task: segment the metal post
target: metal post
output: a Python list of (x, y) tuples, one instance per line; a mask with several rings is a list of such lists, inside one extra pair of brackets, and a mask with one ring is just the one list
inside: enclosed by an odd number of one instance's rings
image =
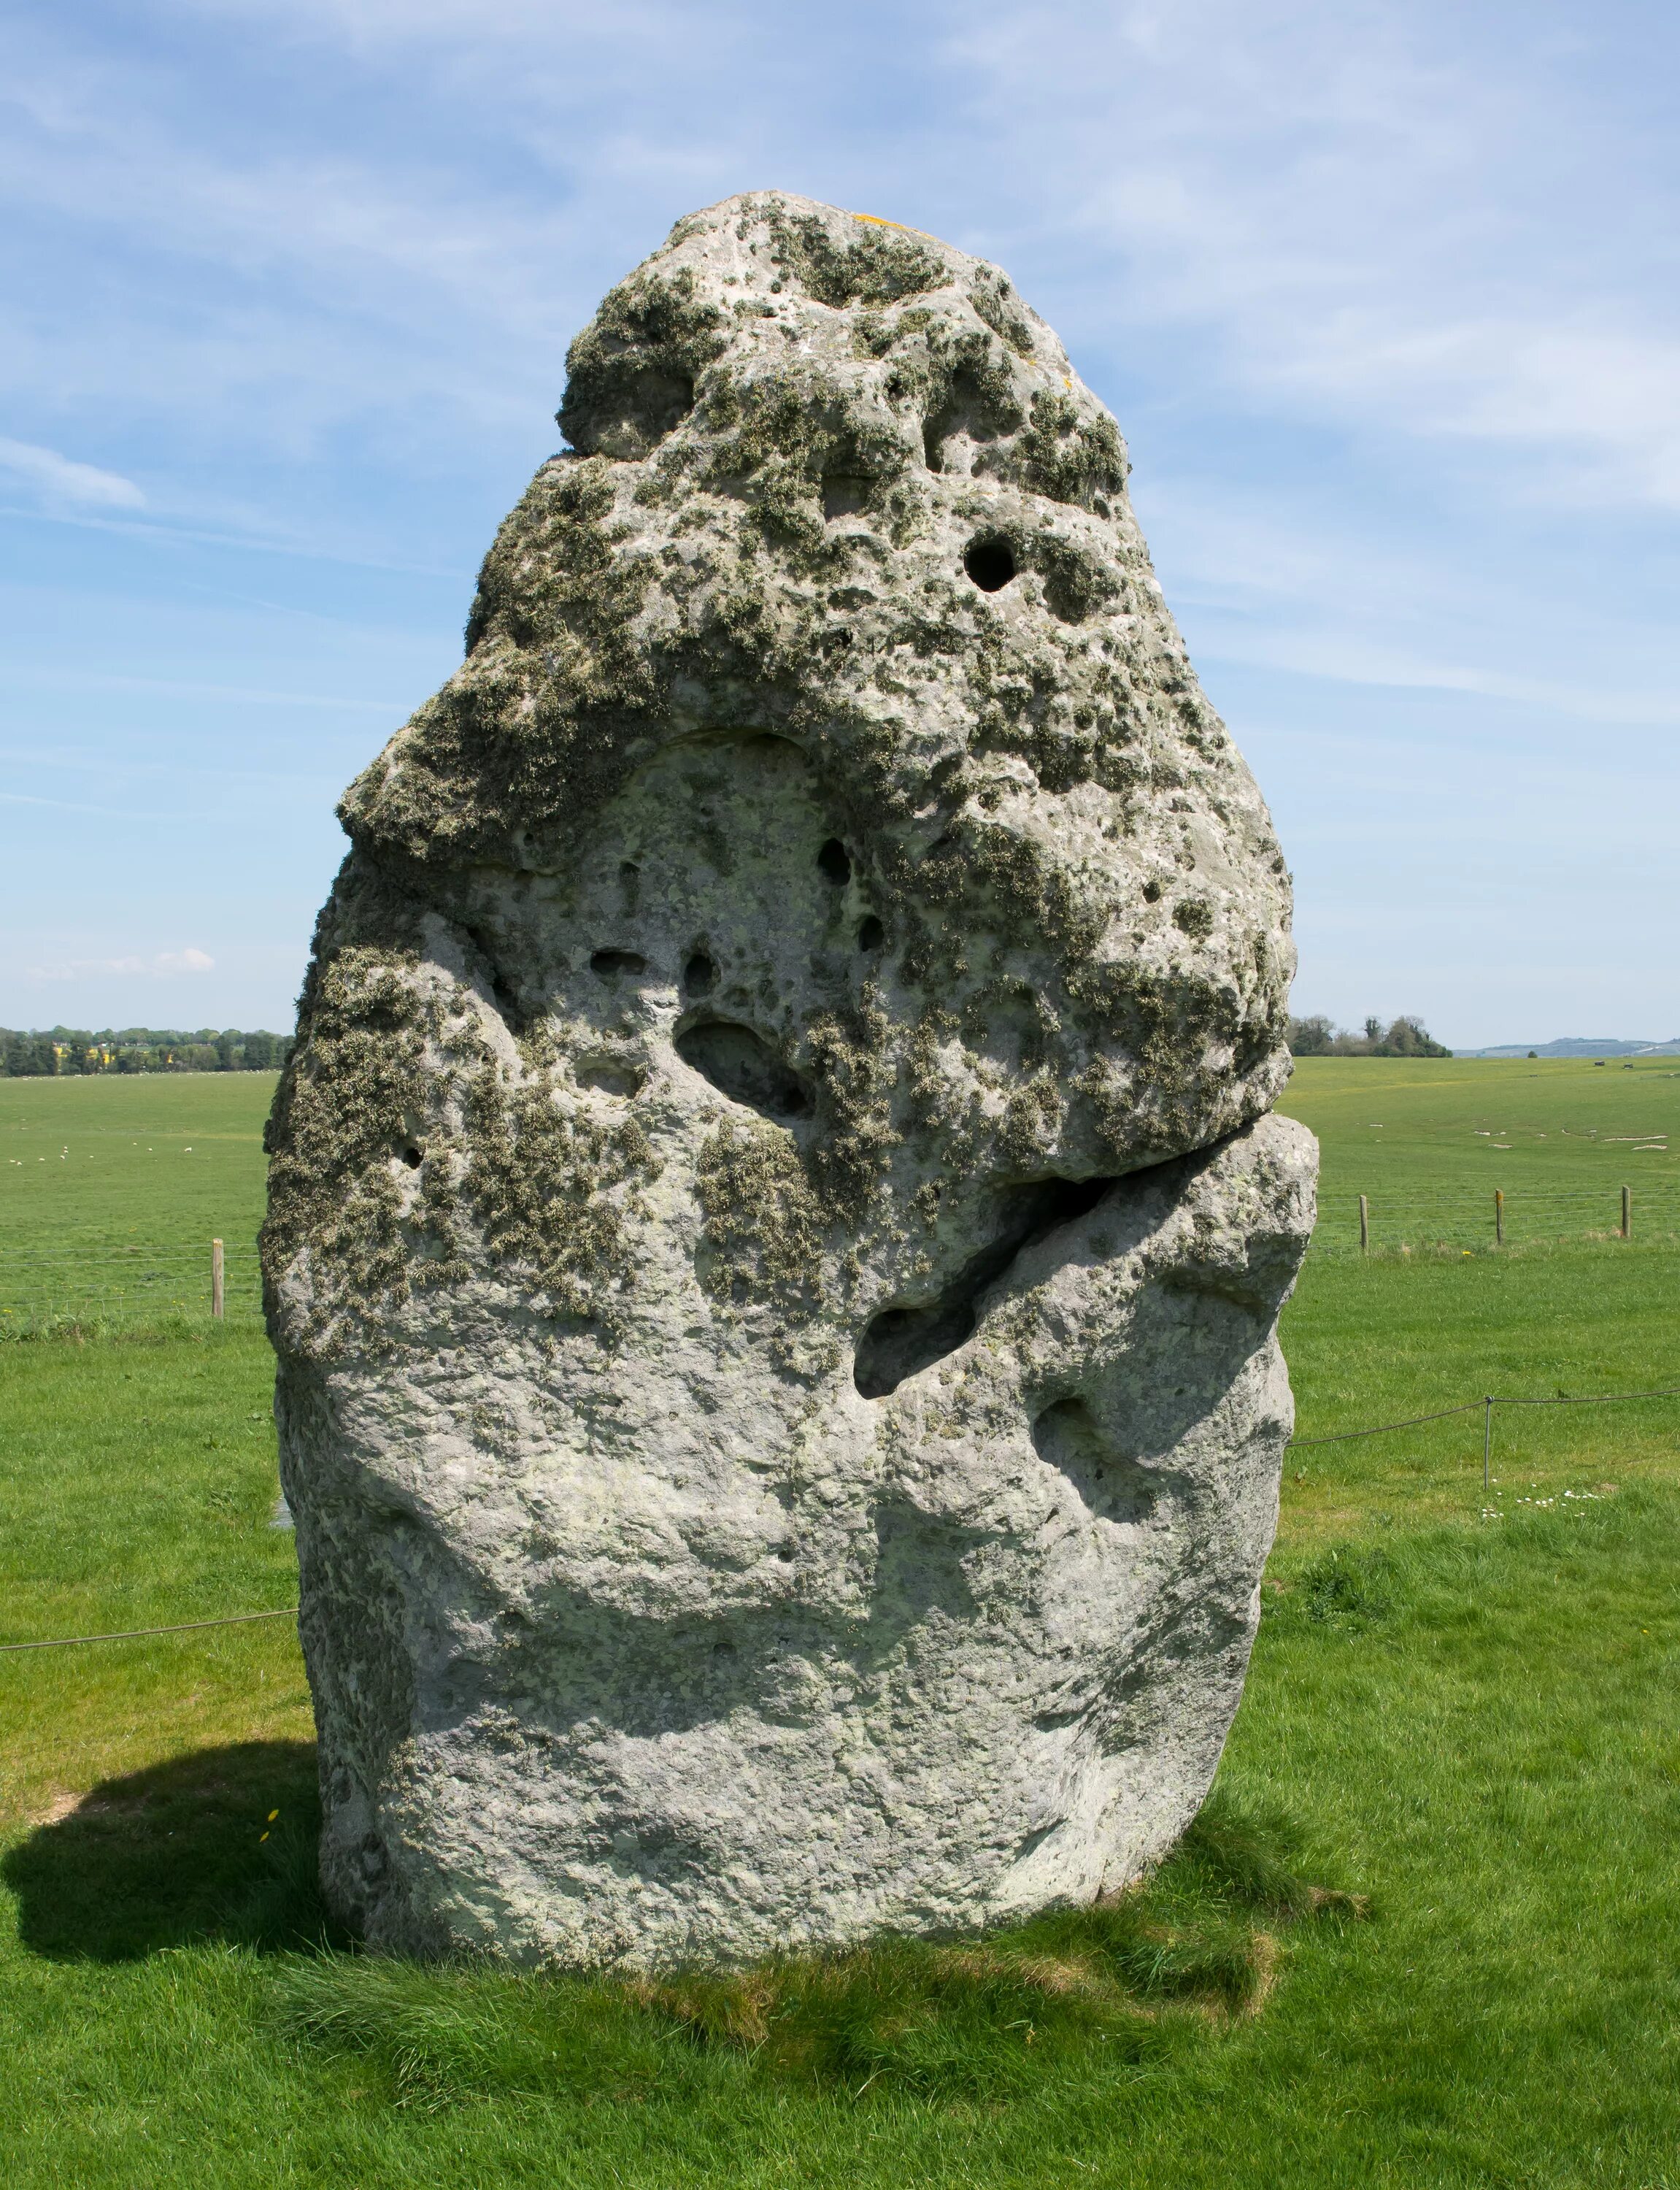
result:
[(1362, 1194), (1359, 1196), (1360, 1237), (1360, 1251), (1362, 1254), (1367, 1254), (1369, 1250), (1369, 1215), (1367, 1197)]
[(211, 1293), (212, 1318), (222, 1319), (224, 1314), (224, 1258), (223, 1240), (218, 1238), (212, 1240), (211, 1272)]
[(1621, 1237), (1625, 1240), (1631, 1239), (1631, 1188), (1625, 1184), (1621, 1189)]
[(1503, 1191), (1496, 1189), (1494, 1197), (1495, 1206), (1496, 1245), (1502, 1247), (1503, 1239)]
[(1485, 1398), (1484, 1488), (1485, 1495), (1489, 1491), (1491, 1485), (1491, 1410), (1494, 1404), (1493, 1397), (1489, 1395)]

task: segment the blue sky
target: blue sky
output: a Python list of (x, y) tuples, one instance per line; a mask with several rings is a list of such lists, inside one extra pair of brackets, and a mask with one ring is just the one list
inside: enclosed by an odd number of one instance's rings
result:
[(565, 345), (602, 294), (687, 211), (743, 188), (779, 186), (926, 228), (998, 261), (1057, 328), (1129, 438), (1139, 513), (1204, 682), (1257, 771), (1298, 879), (1298, 1008), (1349, 1019), (1416, 1010), (1450, 1042), (1677, 1033), (1680, 684), (1680, 155), (1673, 127), (1680, 14), (1654, 4), (1349, 0), (843, 6), (628, 0), (88, 0), (0, 14), (0, 1024), (289, 1024), (312, 922), (342, 848), (331, 807), (343, 785), (455, 662), (474, 570), (497, 520), (555, 443)]

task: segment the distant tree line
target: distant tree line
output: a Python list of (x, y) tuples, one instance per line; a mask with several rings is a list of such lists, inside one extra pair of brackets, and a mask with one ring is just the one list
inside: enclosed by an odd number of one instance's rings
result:
[(1376, 1016), (1366, 1018), (1361, 1034), (1335, 1028), (1328, 1017), (1291, 1018), (1289, 1024), (1289, 1049), (1295, 1056), (1450, 1057), (1452, 1052), (1429, 1035), (1420, 1018), (1408, 1015), (1398, 1018), (1386, 1027)]
[(0, 1076), (65, 1076), (107, 1073), (278, 1070), (293, 1047), (292, 1038), (260, 1030), (202, 1029), (190, 1032), (139, 1028), (93, 1031), (59, 1026), (43, 1032), (0, 1029)]

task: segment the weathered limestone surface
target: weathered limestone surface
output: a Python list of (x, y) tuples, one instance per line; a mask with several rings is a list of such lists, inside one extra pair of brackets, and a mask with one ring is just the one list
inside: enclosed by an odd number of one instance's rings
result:
[(1313, 1141), (1269, 1109), (1287, 1072), (1288, 880), (1259, 793), (1192, 674), (1130, 512), (1115, 424), (998, 271), (930, 239), (797, 199), (756, 194), (682, 221), (573, 345), (562, 423), (571, 448), (544, 466), (485, 560), (461, 670), (352, 787), (341, 810), (353, 847), (320, 922), (295, 1056), (275, 1104), (265, 1258), (286, 1494), (297, 1523), (306, 1648), (321, 1737), (325, 1880), (334, 1903), (382, 1946), (641, 1966), (846, 1941), (880, 1926), (957, 1930), (1126, 1883), (1170, 1843), (1204, 1795), (1241, 1689), (1292, 1408), (1274, 1329), (1312, 1223)]

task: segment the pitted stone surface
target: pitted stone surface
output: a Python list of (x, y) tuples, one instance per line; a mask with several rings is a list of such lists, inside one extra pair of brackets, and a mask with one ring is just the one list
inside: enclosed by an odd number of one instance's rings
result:
[(1115, 424), (998, 271), (930, 239), (796, 199), (760, 195), (693, 217), (608, 298), (569, 355), (563, 453), (544, 466), (485, 560), (461, 668), (350, 790), (341, 812), (353, 846), (327, 907), (274, 1119), (264, 1268), (326, 1802), (322, 1869), (333, 1903), (380, 1945), (643, 1966), (851, 1940), (881, 1926), (957, 1930), (1123, 1884), (1169, 1844), (1203, 1796), (1241, 1690), (1291, 1408), (1274, 1329), (1311, 1225), (1312, 1139), (1268, 1110), (1287, 1072), (1288, 881), (1259, 792), (1196, 683), (1130, 513)]

